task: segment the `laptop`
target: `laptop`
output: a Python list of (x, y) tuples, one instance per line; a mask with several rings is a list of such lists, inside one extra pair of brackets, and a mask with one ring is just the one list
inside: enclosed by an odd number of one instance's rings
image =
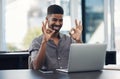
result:
[(78, 43), (74, 44), (76, 43), (72, 44), (71, 43), (70, 50), (68, 64), (68, 68), (66, 69), (57, 69), (55, 70), (66, 72), (74, 72), (87, 71), (91, 71), (102, 70), (104, 66), (105, 62), (106, 50), (107, 45), (105, 44), (76, 44)]

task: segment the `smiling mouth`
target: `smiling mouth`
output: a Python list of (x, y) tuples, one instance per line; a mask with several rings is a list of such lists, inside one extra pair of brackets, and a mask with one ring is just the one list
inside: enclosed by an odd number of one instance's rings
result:
[(58, 30), (61, 28), (58, 26), (53, 26), (53, 30), (59, 31)]
[(58, 30), (61, 29), (57, 26), (54, 26), (53, 28), (54, 30)]

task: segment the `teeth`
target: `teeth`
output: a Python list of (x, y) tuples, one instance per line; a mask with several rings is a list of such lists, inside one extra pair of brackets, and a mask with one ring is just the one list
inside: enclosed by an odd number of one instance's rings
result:
[(55, 26), (54, 27), (53, 26), (54, 30), (59, 30), (59, 27)]

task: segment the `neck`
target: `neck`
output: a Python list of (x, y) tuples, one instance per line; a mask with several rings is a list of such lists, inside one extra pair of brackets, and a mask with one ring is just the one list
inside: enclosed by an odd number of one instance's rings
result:
[(59, 38), (59, 31), (58, 33), (54, 33), (52, 37), (53, 38)]

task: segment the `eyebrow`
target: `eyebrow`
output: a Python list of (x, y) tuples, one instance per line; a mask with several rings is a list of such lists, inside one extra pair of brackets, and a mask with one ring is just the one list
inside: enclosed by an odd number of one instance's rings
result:
[(57, 20), (62, 21), (64, 20), (62, 19), (52, 18), (52, 20), (57, 21)]

